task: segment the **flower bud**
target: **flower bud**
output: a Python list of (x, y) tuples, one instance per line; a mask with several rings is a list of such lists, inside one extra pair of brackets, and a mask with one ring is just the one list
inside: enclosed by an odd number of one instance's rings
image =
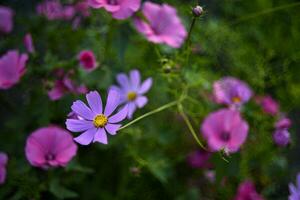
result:
[(203, 8), (200, 6), (198, 5), (192, 9), (192, 12), (195, 17), (197, 17), (201, 16), (203, 12)]
[(275, 131), (273, 135), (273, 140), (278, 146), (283, 147), (287, 146), (290, 142), (290, 134), (287, 129), (279, 129)]

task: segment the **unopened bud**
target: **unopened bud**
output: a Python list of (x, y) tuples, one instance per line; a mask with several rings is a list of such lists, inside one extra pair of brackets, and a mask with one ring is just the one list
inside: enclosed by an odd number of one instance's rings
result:
[(200, 6), (198, 5), (192, 9), (193, 14), (196, 18), (197, 17), (201, 16), (203, 12), (203, 8)]
[(273, 135), (273, 140), (278, 146), (283, 147), (287, 146), (290, 142), (290, 135), (288, 131), (286, 130), (288, 129), (279, 129), (278, 131), (277, 129)]

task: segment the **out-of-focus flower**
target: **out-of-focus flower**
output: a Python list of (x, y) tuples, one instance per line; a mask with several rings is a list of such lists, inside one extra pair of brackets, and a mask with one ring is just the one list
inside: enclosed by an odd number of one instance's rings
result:
[(201, 16), (203, 12), (203, 8), (200, 6), (198, 5), (192, 9), (193, 14), (196, 18), (197, 17)]
[(152, 85), (152, 78), (148, 78), (144, 81), (141, 84), (141, 76), (139, 71), (137, 70), (131, 70), (129, 76), (123, 73), (117, 75), (117, 81), (119, 84), (119, 86), (112, 86), (111, 88), (118, 91), (120, 95), (120, 104), (124, 104), (129, 107), (128, 108), (128, 119), (132, 118), (133, 114), (137, 108), (141, 108), (145, 106), (149, 100), (143, 95), (147, 92), (148, 92)]
[(295, 185), (291, 183), (289, 184), (289, 188), (290, 192), (289, 199), (287, 200), (299, 200), (300, 198), (300, 172), (299, 174), (298, 172), (297, 179), (296, 185)]
[(290, 119), (286, 117), (283, 118), (276, 122), (275, 127), (275, 128), (280, 129), (286, 129), (290, 128), (290, 127), (292, 123)]
[(75, 4), (75, 8), (77, 12), (78, 13), (82, 15), (83, 17), (87, 17), (90, 16), (90, 12), (88, 2), (87, 4), (87, 0), (83, 0), (85, 1), (78, 2)]
[(44, 15), (49, 20), (55, 20), (64, 18), (64, 11), (63, 7), (59, 1), (55, 0), (47, 0), (37, 5), (37, 13), (40, 15)]
[(81, 119), (67, 119), (66, 122), (67, 129), (73, 132), (84, 132), (73, 140), (83, 145), (87, 145), (92, 142), (99, 142), (104, 144), (108, 144), (107, 136), (107, 132), (112, 135), (115, 135), (122, 124), (117, 124), (126, 118), (128, 110), (127, 105), (115, 114), (113, 114), (119, 104), (119, 95), (117, 91), (110, 89), (108, 95), (105, 108), (103, 110), (101, 95), (96, 91), (89, 92), (86, 96), (88, 103), (89, 107), (84, 103), (82, 101), (78, 100), (74, 102), (71, 108)]
[(57, 79), (54, 83), (54, 85), (52, 89), (48, 91), (48, 95), (50, 99), (54, 101), (57, 100), (61, 99), (63, 96), (69, 93), (78, 94), (84, 94), (88, 92), (88, 90), (86, 86), (82, 84), (82, 85), (77, 86), (71, 78), (71, 71), (70, 71), (67, 73), (66, 73), (62, 70), (58, 70), (56, 74), (57, 75)]
[(8, 89), (10, 88), (14, 85), (19, 82), (20, 78), (23, 76), (26, 71), (25, 66), (26, 68), (26, 63), (28, 58), (27, 54), (21, 54), (21, 56), (17, 50), (10, 50), (4, 55), (0, 58), (0, 89)]
[(87, 71), (93, 71), (97, 66), (98, 65), (94, 54), (93, 51), (89, 50), (83, 50), (79, 53), (78, 57), (78, 61), (79, 59), (80, 64), (84, 70), (85, 69)]
[(214, 183), (216, 180), (216, 174), (214, 170), (206, 170), (204, 173), (204, 175), (206, 178), (210, 183)]
[(232, 153), (238, 151), (240, 147), (245, 141), (247, 137), (248, 133), (248, 124), (241, 117), (239, 112), (234, 110), (228, 109), (222, 109), (212, 113), (207, 116), (203, 123), (201, 128), (203, 136), (207, 141), (209, 147), (212, 151), (216, 151), (223, 150), (228, 153)]
[(32, 37), (30, 33), (28, 33), (24, 36), (23, 43), (24, 41), (24, 45), (29, 53), (34, 53), (35, 51), (35, 49), (33, 43)]
[(143, 20), (142, 18), (136, 17), (134, 21), (135, 28), (141, 33), (150, 41), (154, 43), (164, 43), (174, 48), (178, 48), (182, 45), (184, 41), (187, 36), (186, 30), (177, 14), (177, 12), (175, 8), (167, 4), (160, 5), (153, 3), (149, 2), (145, 2), (142, 9), (142, 12), (147, 21)]
[(244, 182), (240, 184), (236, 195), (234, 199), (235, 200), (263, 200), (263, 197), (257, 193), (257, 192), (254, 185), (251, 181), (244, 181)]
[(226, 104), (226, 105), (238, 107), (247, 102), (248, 102), (252, 95), (252, 92), (248, 85), (244, 82), (233, 77), (225, 77), (213, 83), (213, 92), (216, 102), (222, 104)]
[(13, 20), (14, 12), (11, 8), (3, 6), (0, 6), (0, 32), (5, 33), (10, 33), (12, 31), (13, 27)]
[(272, 97), (268, 96), (263, 96), (265, 97), (258, 97), (256, 98), (256, 102), (260, 105), (265, 113), (272, 115), (276, 115), (278, 113), (279, 109), (279, 105)]
[(133, 15), (133, 13), (134, 13), (139, 10), (141, 2), (141, 0), (89, 0), (88, 2), (91, 7), (96, 9), (100, 8), (104, 8), (107, 11), (111, 13), (112, 13), (113, 18), (118, 19), (125, 19)]
[(73, 5), (67, 5), (63, 7), (62, 14), (63, 19), (67, 20), (71, 20), (75, 15), (76, 11)]
[(8, 161), (8, 157), (6, 153), (2, 152), (0, 152), (0, 184), (3, 184), (5, 182), (6, 178), (6, 166)]
[(46, 169), (50, 167), (66, 166), (72, 158), (76, 155), (77, 151), (77, 146), (73, 140), (71, 134), (67, 131), (57, 126), (51, 126), (40, 128), (33, 132), (27, 139), (25, 150), (26, 156), (31, 165), (42, 168)]
[(290, 132), (289, 134), (288, 129), (291, 125), (291, 121), (290, 119), (285, 117), (285, 118), (280, 119), (275, 125), (276, 130), (275, 131), (273, 134), (273, 140), (278, 146), (283, 147), (287, 146), (290, 142)]
[(212, 163), (209, 162), (209, 158), (211, 157), (211, 153), (204, 150), (199, 150), (192, 152), (188, 155), (187, 159), (187, 163), (193, 168), (210, 168), (212, 167)]

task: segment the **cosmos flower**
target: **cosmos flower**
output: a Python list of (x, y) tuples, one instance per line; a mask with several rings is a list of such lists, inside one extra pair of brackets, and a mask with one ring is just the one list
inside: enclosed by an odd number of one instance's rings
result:
[(24, 41), (24, 46), (25, 46), (29, 54), (30, 53), (34, 53), (35, 51), (34, 45), (33, 44), (32, 37), (30, 33), (28, 33), (24, 36), (23, 43)]
[(50, 167), (66, 166), (72, 158), (76, 155), (77, 151), (77, 146), (73, 140), (72, 135), (67, 131), (57, 126), (51, 126), (40, 128), (36, 130), (27, 138), (25, 150), (27, 160), (29, 161), (32, 166), (39, 167), (46, 169)]
[(51, 100), (54, 101), (61, 99), (63, 96), (69, 93), (76, 94), (84, 94), (88, 92), (88, 90), (84, 84), (77, 86), (71, 78), (72, 72), (73, 71), (70, 71), (66, 73), (62, 70), (57, 70), (56, 73), (57, 79), (54, 83), (54, 85), (51, 90), (48, 91), (48, 95)]
[(3, 184), (5, 182), (6, 178), (6, 166), (8, 161), (8, 157), (6, 153), (2, 152), (0, 152), (0, 184)]
[(210, 152), (203, 150), (192, 151), (188, 156), (187, 159), (188, 164), (193, 168), (211, 168), (212, 166), (213, 165), (209, 162), (209, 158), (210, 158), (212, 154)]
[(148, 39), (146, 40), (156, 43), (163, 43), (168, 45), (174, 48), (178, 48), (182, 45), (185, 40), (187, 36), (186, 30), (177, 14), (177, 12), (175, 8), (167, 4), (161, 5), (149, 2), (145, 2), (143, 5), (142, 12), (147, 21), (141, 18), (137, 17), (134, 20), (134, 24), (136, 29)]
[(203, 136), (207, 141), (210, 150), (215, 151), (223, 150), (228, 153), (232, 153), (238, 151), (240, 147), (245, 141), (248, 134), (248, 125), (241, 117), (239, 112), (234, 110), (228, 109), (222, 109), (208, 115), (204, 121), (201, 128)]
[(297, 180), (296, 185), (295, 185), (291, 183), (289, 185), (290, 194), (288, 200), (299, 200), (300, 198), (300, 173), (298, 173), (297, 178)]
[(13, 20), (14, 12), (11, 8), (3, 6), (0, 6), (0, 32), (5, 33), (10, 33), (12, 31), (13, 27)]
[(137, 11), (139, 10), (141, 2), (141, 0), (88, 0), (89, 4), (91, 7), (96, 9), (103, 8), (107, 11), (111, 13), (112, 13), (113, 18), (118, 19), (125, 19), (131, 16)]
[(93, 71), (97, 66), (97, 64), (95, 56), (93, 52), (94, 51), (88, 50), (83, 50), (79, 53), (78, 57), (78, 61), (79, 59), (80, 64), (84, 70), (85, 69), (87, 71)]
[(120, 110), (115, 114), (113, 114), (117, 108), (119, 104), (119, 95), (117, 91), (111, 89), (108, 94), (105, 109), (103, 109), (101, 97), (97, 91), (90, 92), (85, 96), (88, 102), (89, 108), (86, 104), (79, 100), (75, 101), (70, 109), (83, 119), (67, 119), (66, 122), (67, 129), (73, 132), (84, 132), (73, 140), (83, 145), (87, 145), (92, 142), (99, 142), (104, 144), (108, 144), (107, 136), (107, 132), (112, 135), (115, 135), (121, 126), (120, 122), (126, 118), (128, 110), (126, 106)]
[(274, 116), (275, 115), (279, 112), (279, 104), (270, 96), (265, 96), (261, 97), (257, 97), (256, 99), (256, 102), (260, 105), (265, 113), (269, 114)]
[(278, 129), (283, 129), (287, 128), (286, 129), (290, 128), (290, 127), (292, 123), (290, 119), (286, 117), (283, 118), (276, 122), (275, 127)]
[(137, 108), (141, 108), (145, 106), (149, 100), (143, 95), (147, 92), (148, 92), (152, 85), (152, 78), (148, 78), (144, 81), (141, 84), (141, 76), (139, 71), (137, 70), (131, 70), (128, 77), (126, 74), (122, 73), (118, 74), (117, 77), (117, 81), (119, 84), (119, 86), (112, 86), (111, 88), (118, 91), (120, 95), (120, 104), (124, 104), (128, 106), (128, 119), (132, 118), (133, 114)]
[(27, 54), (21, 54), (21, 56), (17, 50), (10, 50), (4, 55), (0, 58), (0, 89), (8, 89), (12, 87), (14, 85), (19, 82), (20, 79), (24, 74), (26, 70), (25, 69), (26, 62), (28, 58)]
[(290, 132), (289, 134), (288, 129), (291, 125), (291, 120), (288, 118), (283, 118), (276, 122), (275, 127), (276, 129), (274, 133), (273, 134), (273, 140), (278, 146), (283, 147), (287, 146), (290, 142)]
[(235, 200), (263, 200), (263, 197), (257, 193), (257, 192), (254, 185), (251, 181), (245, 181), (239, 185), (238, 191), (234, 199)]
[(225, 77), (213, 83), (213, 92), (215, 99), (217, 103), (223, 104), (231, 106), (238, 107), (247, 102), (248, 102), (252, 95), (252, 92), (248, 85), (244, 82), (233, 77)]

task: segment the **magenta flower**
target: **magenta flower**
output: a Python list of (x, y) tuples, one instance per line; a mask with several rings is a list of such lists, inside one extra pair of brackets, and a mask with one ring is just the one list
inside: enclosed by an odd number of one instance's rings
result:
[(83, 145), (87, 145), (92, 142), (99, 142), (104, 144), (108, 144), (107, 136), (107, 132), (112, 135), (115, 135), (122, 124), (117, 124), (125, 119), (127, 115), (127, 107), (125, 107), (120, 110), (115, 114), (113, 114), (119, 104), (119, 93), (115, 90), (109, 90), (107, 99), (105, 109), (103, 109), (101, 97), (97, 91), (89, 92), (86, 96), (88, 102), (89, 108), (86, 104), (79, 100), (75, 101), (71, 107), (74, 112), (83, 119), (67, 119), (66, 122), (67, 129), (73, 132), (84, 132), (73, 140)]
[(57, 126), (51, 126), (40, 128), (35, 131), (27, 138), (25, 150), (27, 160), (29, 161), (32, 166), (39, 167), (46, 169), (50, 167), (66, 166), (72, 158), (76, 155), (77, 151), (77, 146), (74, 142), (71, 134), (67, 131)]
[(87, 71), (92, 71), (96, 68), (98, 64), (97, 64), (95, 56), (93, 52), (94, 51), (88, 50), (83, 50), (79, 53), (78, 57), (78, 61), (79, 59), (80, 64), (84, 70), (85, 69)]
[(8, 161), (8, 157), (6, 153), (0, 152), (0, 184), (3, 184), (5, 182), (6, 178), (6, 166)]
[(25, 71), (25, 66), (28, 58), (27, 54), (22, 54), (20, 55), (17, 50), (10, 50), (4, 55), (0, 58), (0, 89), (8, 89), (12, 87), (14, 85), (19, 82), (20, 78), (24, 75)]
[(70, 71), (67, 73), (66, 73), (62, 70), (57, 70), (56, 73), (57, 79), (54, 83), (54, 85), (53, 87), (48, 93), (49, 98), (53, 101), (61, 99), (63, 96), (69, 93), (76, 94), (84, 94), (88, 92), (88, 90), (84, 84), (77, 86), (71, 78), (71, 76), (72, 72)]
[(288, 200), (299, 200), (300, 198), (300, 173), (298, 173), (297, 178), (297, 180), (296, 185), (295, 185), (291, 183), (289, 185), (290, 194)]
[(263, 96), (265, 97), (257, 97), (256, 101), (262, 108), (265, 113), (269, 114), (274, 116), (275, 115), (279, 112), (279, 105), (272, 97), (268, 96)]
[(32, 37), (30, 33), (28, 33), (24, 36), (23, 43), (24, 41), (24, 46), (25, 46), (29, 54), (30, 53), (34, 53), (35, 51), (34, 45), (33, 44)]
[(193, 168), (211, 168), (212, 166), (213, 165), (209, 162), (209, 158), (210, 158), (212, 154), (210, 152), (203, 150), (198, 150), (193, 152), (192, 152), (188, 155), (187, 159), (187, 163)]
[(247, 102), (248, 102), (252, 95), (252, 92), (248, 85), (244, 82), (233, 77), (225, 77), (213, 83), (213, 92), (216, 102), (222, 104), (226, 104), (226, 105), (238, 107)]
[(90, 16), (89, 6), (87, 1), (85, 0), (84, 1), (78, 2), (75, 4), (75, 9), (77, 12), (78, 13), (84, 17), (86, 17)]
[(59, 1), (55, 0), (47, 0), (37, 5), (37, 13), (40, 15), (44, 15), (49, 20), (53, 20), (62, 19), (64, 16), (63, 10), (64, 11), (63, 7)]
[(257, 192), (254, 185), (251, 181), (243, 181), (245, 182), (241, 183), (238, 189), (238, 191), (234, 199), (235, 200), (263, 200), (263, 197), (257, 193)]
[(145, 2), (142, 11), (147, 21), (143, 20), (142, 18), (136, 17), (134, 21), (135, 28), (142, 34), (150, 41), (154, 43), (164, 43), (174, 48), (178, 48), (182, 45), (184, 41), (187, 36), (187, 32), (180, 19), (177, 15), (177, 12), (175, 8), (167, 4), (160, 5), (153, 3), (149, 2)]
[(113, 18), (118, 19), (125, 19), (133, 15), (133, 13), (134, 13), (139, 10), (141, 2), (141, 0), (89, 0), (89, 5), (93, 8), (97, 9), (99, 8), (103, 8), (107, 11), (111, 13), (112, 13)]
[(13, 20), (14, 12), (11, 8), (3, 6), (0, 6), (0, 32), (5, 33), (10, 33), (12, 31), (13, 27)]
[(129, 76), (123, 73), (117, 75), (117, 82), (118, 82), (120, 86), (112, 86), (111, 88), (118, 91), (121, 97), (120, 98), (120, 104), (124, 104), (129, 107), (128, 108), (128, 119), (132, 118), (133, 114), (137, 108), (141, 108), (145, 106), (149, 100), (143, 95), (147, 92), (148, 92), (152, 85), (152, 78), (147, 79), (141, 83), (141, 76), (139, 71), (137, 70), (131, 70)]
[(207, 116), (202, 125), (202, 132), (203, 136), (207, 141), (209, 148), (213, 151), (226, 150), (224, 151), (230, 153), (238, 151), (241, 145), (245, 142), (248, 132), (248, 124), (241, 117), (239, 112), (234, 110), (228, 109), (222, 109), (212, 113)]
[(278, 129), (286, 129), (290, 128), (290, 127), (292, 123), (290, 119), (286, 117), (283, 118), (276, 122), (275, 127)]
[(283, 147), (287, 146), (290, 142), (290, 132), (289, 134), (288, 129), (291, 125), (291, 120), (288, 118), (283, 118), (276, 122), (275, 127), (276, 129), (274, 133), (273, 134), (273, 140), (278, 146)]

